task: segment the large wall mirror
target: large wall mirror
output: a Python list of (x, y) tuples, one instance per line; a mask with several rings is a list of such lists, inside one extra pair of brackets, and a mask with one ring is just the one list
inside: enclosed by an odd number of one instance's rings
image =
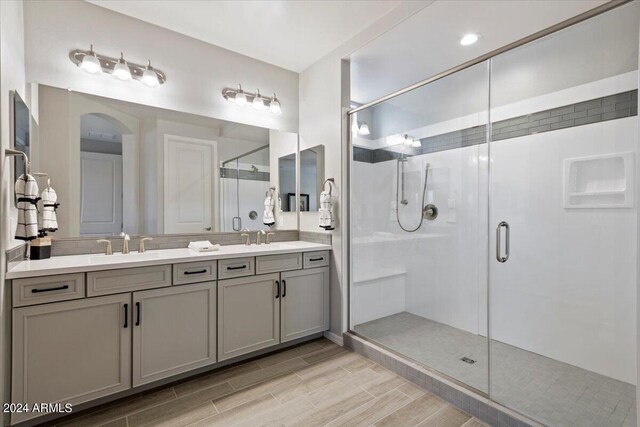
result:
[[(32, 171), (47, 172), (58, 195), (58, 237), (98, 236), (115, 235), (125, 232), (132, 235), (200, 233), (268, 229), (263, 220), (265, 196), (270, 192), (283, 199), (278, 170), (278, 159), (287, 156), (297, 157), (298, 137), (294, 134), (126, 102), (40, 85), (38, 89), (38, 137), (31, 140)], [(275, 213), (276, 223), (271, 229), (298, 229), (296, 206), (291, 212), (285, 211), (276, 201)]]

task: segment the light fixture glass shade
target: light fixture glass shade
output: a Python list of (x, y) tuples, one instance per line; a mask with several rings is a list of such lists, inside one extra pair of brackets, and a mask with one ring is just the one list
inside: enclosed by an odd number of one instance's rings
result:
[(274, 94), (272, 99), (271, 100), (269, 108), (269, 111), (274, 114), (281, 114), (281, 107), (280, 103)]
[(85, 71), (92, 74), (98, 74), (102, 72), (102, 67), (100, 62), (93, 51), (91, 50), (89, 54), (85, 55), (82, 60), (80, 67)]
[(114, 77), (124, 81), (131, 80), (132, 77), (131, 72), (123, 57), (123, 55), (121, 52), (121, 57), (118, 63), (114, 67), (113, 73)]
[(266, 107), (263, 100), (262, 96), (260, 94), (259, 89), (256, 93), (256, 95), (253, 100), (252, 103), (253, 108), (257, 110), (264, 110)]
[(413, 146), (414, 141), (413, 137), (412, 137), (408, 135), (404, 135), (404, 145), (409, 146)]
[(417, 139), (413, 141), (411, 146), (414, 148), (421, 148), (422, 144), (421, 146), (421, 141), (418, 139)]
[(361, 135), (370, 135), (370, 131), (367, 123), (363, 123), (359, 126), (358, 133)]
[(159, 85), (159, 81), (157, 73), (155, 72), (151, 66), (150, 61), (149, 61), (146, 69), (143, 73), (142, 78), (142, 82), (146, 85), (150, 87), (154, 87)]
[(243, 106), (247, 104), (247, 99), (245, 94), (240, 84), (238, 84), (238, 88), (235, 97), (235, 103), (239, 106)]

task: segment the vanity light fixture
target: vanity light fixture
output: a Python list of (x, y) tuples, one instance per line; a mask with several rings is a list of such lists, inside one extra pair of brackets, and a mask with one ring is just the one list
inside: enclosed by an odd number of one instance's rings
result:
[(151, 65), (151, 61), (149, 59), (147, 66), (142, 76), (142, 82), (146, 85), (150, 87), (157, 87), (160, 83), (158, 78), (158, 74), (155, 71)]
[(238, 84), (237, 88), (224, 88), (222, 91), (222, 95), (224, 99), (239, 106), (244, 106), (250, 103), (255, 110), (267, 110), (274, 114), (281, 114), (282, 111), (280, 102), (274, 93), (272, 97), (265, 97), (261, 95), (259, 90), (254, 93), (247, 92), (243, 90), (241, 85)]
[(473, 44), (477, 42), (479, 38), (479, 35), (474, 33), (469, 33), (465, 35), (460, 39), (460, 44), (464, 46), (468, 46)]
[(421, 142), (419, 139), (414, 139), (411, 146), (413, 147), (411, 148), (420, 148), (422, 147)]
[(275, 92), (270, 102), (270, 104), (269, 111), (273, 113), (278, 115), (282, 113), (280, 103), (275, 94)]
[(370, 135), (370, 130), (368, 126), (368, 124), (363, 122), (358, 128), (358, 134), (361, 135)]
[(90, 45), (90, 50), (85, 54), (80, 63), (79, 66), (85, 71), (92, 74), (98, 74), (102, 72), (102, 68), (99, 60), (96, 54), (93, 49), (93, 45)]
[(414, 145), (414, 138), (406, 134), (403, 137), (403, 144), (406, 146), (413, 147)]
[(113, 73), (114, 77), (124, 81), (130, 80), (132, 79), (131, 72), (125, 60), (121, 51), (121, 56), (119, 61), (114, 67)]
[(252, 103), (253, 108), (257, 110), (263, 110), (266, 108), (264, 102), (264, 101), (260, 93), (259, 89), (256, 90), (256, 95), (253, 100)]
[(163, 85), (166, 81), (166, 75), (161, 71), (152, 67), (150, 62), (145, 66), (126, 61), (122, 52), (120, 58), (115, 58), (95, 53), (92, 44), (89, 51), (85, 50), (77, 49), (70, 51), (69, 56), (70, 60), (80, 68), (92, 74), (98, 74), (104, 72), (124, 81), (133, 79), (141, 81), (146, 85), (152, 87)]

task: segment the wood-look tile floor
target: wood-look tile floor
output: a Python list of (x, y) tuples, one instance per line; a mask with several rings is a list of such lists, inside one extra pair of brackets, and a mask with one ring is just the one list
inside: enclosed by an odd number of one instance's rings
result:
[(319, 339), (280, 352), (222, 369), (72, 415), (58, 421), (57, 426), (103, 426), (107, 427), (146, 426), (400, 426), (476, 427), (485, 425), (464, 412), (380, 366), (325, 339)]

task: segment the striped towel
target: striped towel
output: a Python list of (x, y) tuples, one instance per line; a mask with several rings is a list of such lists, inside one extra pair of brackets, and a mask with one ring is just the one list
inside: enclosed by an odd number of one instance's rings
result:
[(319, 224), (319, 227), (328, 230), (335, 230), (334, 220), (332, 212), (332, 204), (331, 193), (327, 191), (322, 191), (320, 194)]
[(269, 192), (264, 202), (263, 223), (268, 226), (271, 226), (275, 224), (274, 210), (275, 206), (275, 200), (273, 192)]
[(46, 232), (54, 232), (58, 230), (56, 211), (59, 205), (57, 202), (57, 195), (54, 189), (48, 186), (41, 194), (41, 208), (39, 214), (39, 230)]
[(41, 199), (38, 196), (38, 188), (37, 183), (33, 176), (27, 174), (19, 177), (15, 184), (15, 191), (18, 213), (18, 221), (15, 238), (19, 240), (29, 241), (38, 237), (37, 201)]

